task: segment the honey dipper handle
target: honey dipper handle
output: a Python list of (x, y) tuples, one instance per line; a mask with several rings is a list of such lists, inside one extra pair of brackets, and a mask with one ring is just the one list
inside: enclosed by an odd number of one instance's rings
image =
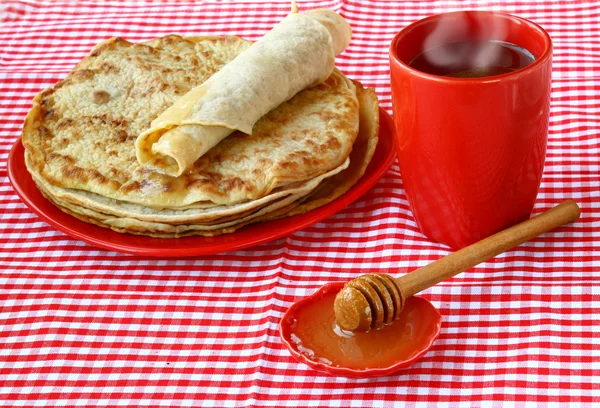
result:
[(409, 297), (413, 295), (491, 258), (499, 254), (515, 247), (541, 234), (560, 226), (574, 221), (579, 218), (580, 212), (578, 205), (573, 200), (567, 200), (555, 207), (530, 219), (501, 231), (478, 242), (457, 251), (430, 264), (396, 279), (405, 297)]

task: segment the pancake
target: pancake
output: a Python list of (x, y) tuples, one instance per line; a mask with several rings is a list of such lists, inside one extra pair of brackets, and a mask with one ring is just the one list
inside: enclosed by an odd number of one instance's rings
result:
[(119, 232), (127, 232), (153, 236), (168, 235), (174, 237), (189, 235), (216, 235), (234, 230), (251, 222), (255, 219), (282, 208), (286, 208), (298, 201), (301, 195), (291, 195), (251, 212), (244, 214), (232, 219), (217, 220), (212, 223), (172, 224), (157, 222), (142, 221), (134, 218), (122, 217), (97, 212), (88, 208), (61, 203), (45, 191), (42, 186), (37, 185), (43, 195), (63, 211), (87, 222), (112, 229)]
[(348, 79), (337, 69), (322, 83), (300, 92), (268, 113), (255, 123), (251, 135), (236, 131), (205, 153), (188, 172), (178, 177), (159, 174), (142, 167), (136, 159), (135, 142), (137, 136), (159, 115), (191, 89), (200, 85), (252, 44), (237, 37), (190, 37), (168, 36), (137, 45), (117, 38), (100, 43), (63, 81), (37, 95), (24, 124), (23, 139), (26, 165), (42, 194), (61, 210), (83, 221), (120, 232), (167, 238), (174, 238), (196, 235), (212, 236), (232, 232), (246, 225), (303, 213), (331, 202), (349, 190), (364, 173), (377, 145), (379, 116), (375, 93)]
[[(139, 214), (134, 212), (122, 213), (118, 216), (113, 215), (115, 207), (103, 207), (109, 212), (93, 210), (88, 207), (67, 202), (45, 190), (45, 186), (36, 180), (42, 193), (63, 211), (81, 220), (119, 232), (125, 232), (163, 238), (176, 238), (194, 235), (212, 236), (232, 232), (251, 223), (262, 222), (304, 213), (327, 204), (347, 192), (363, 175), (374, 153), (377, 144), (379, 127), (378, 104), (375, 94), (372, 89), (364, 89), (356, 82), (358, 99), (360, 103), (360, 127), (358, 135), (349, 158), (349, 165), (342, 170), (310, 185), (311, 190), (281, 196), (277, 199), (249, 209), (245, 212), (240, 211), (204, 222), (190, 223), (183, 221), (187, 217), (177, 217), (177, 210), (161, 211), (146, 209)], [(119, 203), (125, 208), (135, 208), (130, 204)]]
[(138, 135), (150, 127), (151, 122), (189, 90), (201, 84), (251, 44), (236, 37), (201, 37), (185, 38), (170, 36), (144, 44), (133, 44), (118, 38), (100, 44), (62, 81), (36, 96), (33, 107), (25, 121), (23, 136), (29, 171), (40, 180), (57, 187), (85, 191), (116, 200), (158, 209), (180, 208), (199, 203), (212, 203), (218, 205), (232, 205), (262, 198), (282, 184), (310, 180), (340, 166), (348, 157), (358, 131), (359, 114), (354, 85), (337, 70), (323, 83), (301, 92), (266, 115), (254, 125), (252, 136), (236, 131), (201, 157), (188, 172), (177, 178), (155, 173), (144, 168), (137, 162), (134, 143)]
[(324, 179), (333, 176), (346, 169), (350, 163), (348, 158), (344, 163), (329, 172), (304, 182), (289, 184), (260, 199), (228, 206), (216, 206), (205, 208), (163, 209), (158, 210), (137, 204), (119, 201), (92, 193), (58, 187), (46, 182), (35, 175), (32, 176), (39, 188), (43, 190), (46, 195), (53, 197), (53, 201), (68, 207), (81, 207), (102, 213), (120, 217), (134, 218), (141, 221), (160, 222), (175, 224), (186, 223), (205, 223), (225, 217), (232, 217), (256, 209), (292, 195), (299, 198), (312, 192)]

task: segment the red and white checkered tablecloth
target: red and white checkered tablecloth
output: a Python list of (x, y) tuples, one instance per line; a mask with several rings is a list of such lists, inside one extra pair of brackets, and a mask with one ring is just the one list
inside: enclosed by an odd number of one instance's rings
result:
[(172, 33), (187, 35), (236, 34), (255, 41), (288, 13), (290, 2), (226, 2), (0, 1), (0, 406), (380, 406), (567, 406), (600, 406), (600, 90), (600, 2), (535, 1), (403, 2), (344, 0), (298, 2), (302, 10), (324, 6), (336, 10), (351, 23), (354, 33), (350, 46), (337, 62), (343, 72), (377, 91), (382, 106), (390, 112), (388, 46), (394, 34), (409, 23), (435, 13), (465, 9), (501, 10), (531, 19), (549, 31), (555, 46), (549, 143), (544, 176), (534, 211), (539, 212), (571, 197), (583, 208), (581, 221), (538, 238), (422, 293), (443, 315), (442, 333), (429, 353), (410, 368), (391, 376), (374, 379), (351, 379), (326, 376), (294, 361), (277, 336), (279, 318), (290, 305), (329, 281), (346, 280), (368, 271), (399, 273), (420, 267), (448, 253), (446, 246), (432, 243), (420, 234), (411, 215), (396, 163), (378, 184), (354, 204), (326, 220), (293, 235), (249, 249), (194, 259), (159, 259), (138, 257), (100, 250), (60, 233), (34, 215), (17, 197), (7, 179), (6, 160), (35, 94), (61, 79), (99, 41), (116, 35), (137, 42)]

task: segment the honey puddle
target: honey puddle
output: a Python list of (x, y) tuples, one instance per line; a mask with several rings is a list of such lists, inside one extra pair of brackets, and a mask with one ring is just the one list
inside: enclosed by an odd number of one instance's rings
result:
[(426, 300), (416, 297), (408, 298), (398, 319), (381, 329), (355, 333), (342, 330), (336, 325), (333, 305), (336, 293), (327, 293), (298, 309), (291, 324), (290, 340), (298, 351), (313, 361), (324, 363), (331, 366), (355, 369), (386, 368), (398, 362), (409, 360), (424, 351), (437, 331), (436, 325), (428, 322), (440, 320), (436, 309)]

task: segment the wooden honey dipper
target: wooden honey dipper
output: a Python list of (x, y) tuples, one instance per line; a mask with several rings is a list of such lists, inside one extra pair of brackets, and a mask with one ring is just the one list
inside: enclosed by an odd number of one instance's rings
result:
[(385, 324), (389, 324), (398, 317), (403, 307), (405, 299), (436, 284), (523, 243), (541, 234), (578, 219), (580, 215), (580, 209), (574, 201), (568, 200), (557, 206), (534, 217), (457, 251), (430, 264), (396, 279), (386, 274), (366, 274), (349, 281), (338, 294), (335, 299), (334, 308), (337, 324), (342, 329), (352, 331), (364, 331), (381, 328)]

